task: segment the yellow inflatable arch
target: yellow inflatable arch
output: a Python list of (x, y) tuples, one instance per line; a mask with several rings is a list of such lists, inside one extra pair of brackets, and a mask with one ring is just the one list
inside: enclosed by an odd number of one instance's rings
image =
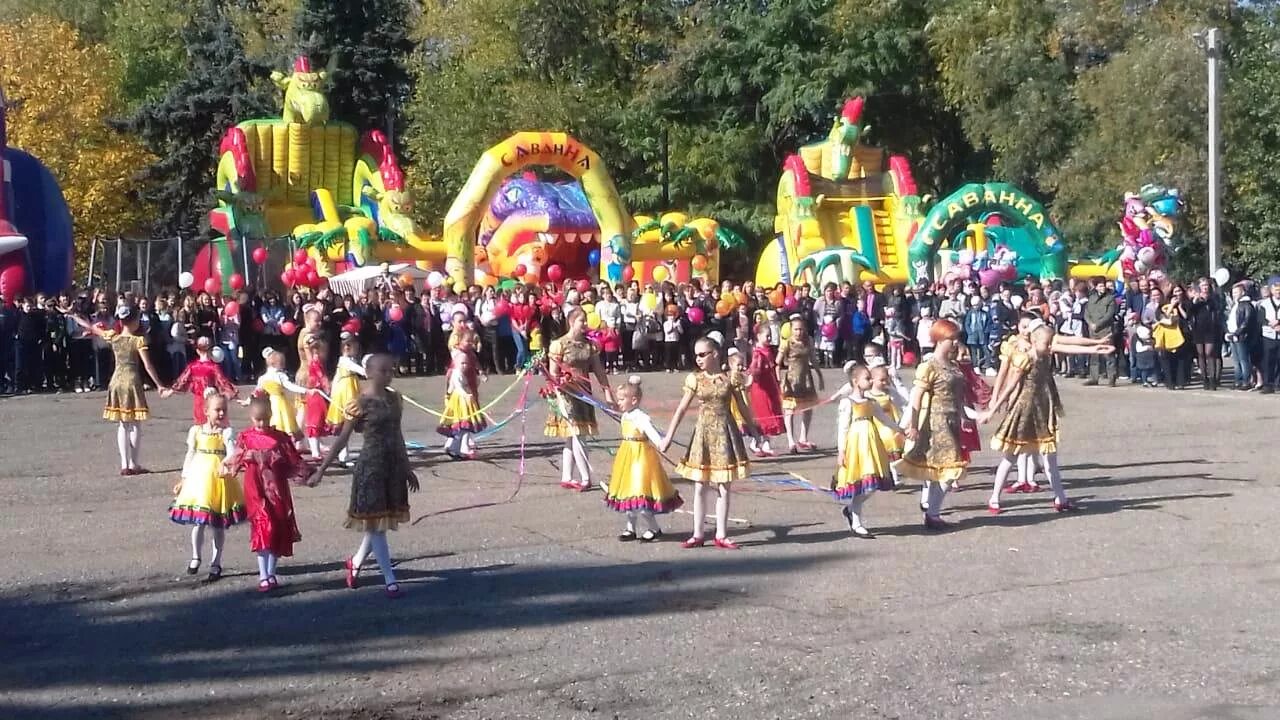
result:
[(565, 172), (580, 181), (601, 229), (601, 268), (612, 259), (611, 248), (619, 247), (629, 255), (631, 233), (635, 226), (633, 219), (624, 209), (616, 188), (599, 155), (568, 134), (557, 132), (518, 132), (484, 153), (445, 217), (443, 238), (447, 252), (446, 269), (453, 281), (471, 284), (474, 276), (475, 252), (479, 224), (493, 196), (505, 178), (527, 166), (552, 166)]

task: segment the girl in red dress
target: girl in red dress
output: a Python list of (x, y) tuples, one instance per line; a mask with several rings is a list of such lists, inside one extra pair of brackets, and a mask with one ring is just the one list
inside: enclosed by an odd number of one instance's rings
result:
[(205, 390), (212, 387), (229, 401), (235, 398), (238, 393), (234, 385), (225, 377), (218, 362), (211, 359), (211, 340), (207, 337), (200, 337), (196, 344), (197, 359), (188, 365), (168, 389), (160, 392), (161, 397), (167, 398), (176, 392), (190, 391), (192, 395), (192, 416), (194, 425), (204, 425), (206, 421), (205, 406)]
[(308, 390), (305, 400), (304, 413), (304, 431), (311, 457), (314, 461), (319, 462), (323, 457), (319, 441), (320, 437), (332, 434), (333, 430), (326, 420), (329, 408), (327, 396), (331, 395), (330, 382), (325, 370), (327, 359), (327, 343), (313, 335), (308, 344), (310, 358), (305, 379), (305, 386)]
[(768, 323), (759, 323), (756, 328), (756, 341), (748, 369), (749, 379), (749, 391), (748, 398), (763, 442), (756, 454), (767, 457), (775, 455), (768, 444), (768, 437), (785, 434), (781, 396), (776, 374), (776, 366), (772, 350), (768, 344), (771, 331)]
[(225, 461), (228, 474), (243, 472), (243, 487), (246, 507), (251, 525), (250, 540), (251, 551), (258, 555), (259, 579), (258, 592), (269, 592), (277, 587), (276, 567), (279, 557), (292, 557), (294, 543), (300, 542), (301, 536), (296, 521), (289, 483), (306, 484), (308, 477), (304, 463), (294, 444), (292, 437), (270, 426), (272, 410), (266, 393), (255, 393), (249, 404), (251, 427), (240, 433), (236, 441), (234, 454)]

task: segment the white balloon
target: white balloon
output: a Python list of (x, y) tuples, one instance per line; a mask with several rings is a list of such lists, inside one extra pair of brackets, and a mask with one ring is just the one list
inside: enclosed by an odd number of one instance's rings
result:
[(1134, 261), (1134, 267), (1135, 271), (1139, 274), (1143, 274), (1147, 272), (1149, 268), (1148, 265), (1141, 260)]
[(438, 271), (432, 271), (427, 278), (427, 283), (429, 287), (433, 289), (439, 287), (444, 281), (444, 275)]
[(1137, 260), (1150, 267), (1150, 266), (1154, 265), (1156, 258), (1156, 252), (1154, 248), (1148, 247), (1143, 247), (1137, 253)]
[(210, 352), (210, 357), (213, 362), (221, 364), (225, 358), (225, 352), (222, 346), (214, 346)]
[(174, 323), (171, 328), (170, 335), (175, 339), (182, 339), (186, 337), (186, 331), (185, 326), (181, 323)]
[(180, 273), (178, 280), (179, 287), (183, 289), (191, 287), (194, 283), (194, 277), (192, 273), (184, 271)]
[(1224, 287), (1229, 283), (1231, 275), (1229, 270), (1224, 267), (1219, 267), (1213, 274), (1213, 278), (1220, 287)]
[(1010, 304), (1015, 310), (1020, 308), (1023, 303), (1023, 298), (1019, 295), (1012, 295), (1010, 299)]

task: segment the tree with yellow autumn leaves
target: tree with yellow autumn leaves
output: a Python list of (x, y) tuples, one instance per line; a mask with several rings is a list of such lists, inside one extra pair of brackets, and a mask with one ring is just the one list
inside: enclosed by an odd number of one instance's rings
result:
[(120, 60), (104, 46), (84, 41), (73, 27), (56, 19), (34, 16), (13, 23), (0, 23), (0, 80), (9, 103), (8, 120), (8, 142), (42, 160), (59, 182), (73, 217), (78, 265), (86, 261), (89, 241), (96, 236), (115, 236), (144, 231), (151, 214), (132, 196), (137, 174), (153, 160), (138, 141), (109, 127), (106, 121), (124, 111), (118, 90), (121, 70)]

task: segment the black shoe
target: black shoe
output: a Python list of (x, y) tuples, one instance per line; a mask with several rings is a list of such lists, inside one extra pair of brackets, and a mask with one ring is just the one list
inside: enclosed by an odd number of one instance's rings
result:
[(206, 579), (206, 582), (212, 583), (221, 579), (223, 571), (222, 567), (217, 565), (210, 566), (210, 571)]
[(845, 519), (848, 524), (850, 530), (853, 531), (854, 530), (851, 509), (847, 506), (841, 508), (841, 512)]
[(1096, 386), (1099, 384), (1098, 381), (1094, 380), (1087, 380), (1081, 385), (1086, 386)]
[(632, 530), (627, 530), (620, 534), (619, 534), (617, 539), (621, 542), (628, 542), (633, 541), (637, 539), (636, 533)]
[(196, 559), (192, 559), (186, 569), (186, 575), (195, 575), (198, 571), (202, 560)]
[(640, 542), (649, 543), (655, 542), (659, 540), (664, 536), (661, 530), (650, 530), (652, 531), (647, 531), (638, 538)]

